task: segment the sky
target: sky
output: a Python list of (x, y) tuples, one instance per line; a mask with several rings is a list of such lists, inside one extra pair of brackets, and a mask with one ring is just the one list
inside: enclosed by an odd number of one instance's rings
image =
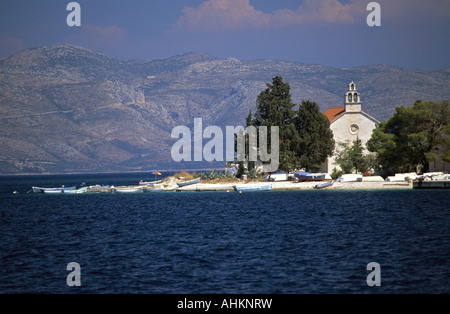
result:
[(84, 47), (120, 59), (163, 59), (188, 52), (204, 52), (219, 58), (233, 57), (243, 60), (270, 59), (319, 64), (340, 68), (383, 64), (422, 70), (438, 70), (450, 67), (450, 0), (379, 0), (381, 26), (369, 26), (366, 19), (373, 10), (366, 10), (370, 0), (145, 0), (79, 0), (81, 26), (68, 26), (66, 20), (71, 11), (67, 11), (68, 0), (1, 0), (0, 5), (0, 59), (24, 49), (53, 45), (70, 44)]

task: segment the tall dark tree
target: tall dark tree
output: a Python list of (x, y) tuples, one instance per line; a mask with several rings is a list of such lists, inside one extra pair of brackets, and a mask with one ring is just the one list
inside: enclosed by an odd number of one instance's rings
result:
[[(246, 149), (246, 157), (248, 161), (247, 163), (248, 167), (249, 172), (250, 171), (254, 170), (255, 166), (255, 161), (250, 160), (249, 157), (249, 151), (250, 149), (248, 145), (249, 145), (251, 141), (250, 142), (249, 136), (251, 135), (246, 135), (246, 144), (247, 142)], [(249, 110), (249, 113), (246, 119), (246, 127), (252, 126), (253, 125), (252, 112), (253, 111)]]
[(277, 126), (290, 125), (295, 115), (295, 110), (292, 109), (296, 106), (291, 100), (290, 89), (289, 83), (283, 81), (282, 77), (277, 76), (272, 79), (272, 84), (267, 83), (267, 88), (258, 95), (256, 103), (257, 103), (254, 121), (256, 126)]
[(292, 124), (295, 114), (295, 110), (293, 109), (296, 105), (292, 102), (290, 92), (290, 85), (286, 82), (283, 81), (282, 77), (277, 76), (272, 79), (272, 84), (268, 83), (266, 89), (257, 96), (255, 117), (254, 115), (253, 124), (258, 128), (262, 126), (267, 126), (269, 138), (270, 140), (270, 126), (279, 126), (279, 133), (280, 141), (279, 145), (280, 161), (279, 169), (287, 171), (290, 170), (295, 163), (295, 156), (291, 150), (291, 142), (296, 140), (297, 133), (293, 124)]
[(430, 163), (435, 160), (450, 161), (450, 153), (447, 151), (450, 146), (450, 104), (447, 100), (441, 103), (431, 102), (424, 102), (417, 100), (412, 107), (401, 106), (396, 108), (396, 111), (391, 118), (377, 126), (367, 144), (369, 150), (377, 153), (379, 157), (379, 163), (387, 170), (392, 173), (395, 172), (414, 171), (419, 164), (422, 168), (422, 172), (428, 172)]
[(323, 113), (322, 114), (319, 107), (315, 102), (307, 101), (303, 101), (298, 110), (294, 121), (293, 119), (295, 128), (298, 134), (296, 141), (292, 143), (292, 150), (296, 155), (300, 168), (304, 168), (308, 170), (318, 170), (322, 168), (328, 157), (332, 156), (334, 150), (335, 144), (333, 137), (333, 133), (330, 128), (330, 122)]

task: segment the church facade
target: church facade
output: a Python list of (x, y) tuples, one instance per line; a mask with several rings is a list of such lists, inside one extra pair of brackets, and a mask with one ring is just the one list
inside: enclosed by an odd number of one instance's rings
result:
[(324, 114), (330, 122), (330, 127), (333, 132), (336, 145), (335, 154), (329, 158), (325, 166), (324, 172), (331, 173), (335, 167), (339, 170), (340, 168), (335, 162), (336, 152), (339, 148), (339, 143), (348, 143), (351, 145), (356, 139), (360, 139), (364, 148), (371, 136), (374, 129), (379, 121), (363, 111), (362, 110), (360, 95), (356, 88), (356, 84), (352, 81), (348, 86), (348, 90), (345, 95), (344, 106), (330, 108), (324, 112)]

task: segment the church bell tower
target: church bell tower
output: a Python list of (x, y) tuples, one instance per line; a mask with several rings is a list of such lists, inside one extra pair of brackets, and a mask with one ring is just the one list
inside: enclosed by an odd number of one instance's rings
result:
[(347, 93), (345, 95), (345, 112), (361, 112), (361, 107), (360, 94), (357, 92), (355, 83), (352, 81), (349, 85)]

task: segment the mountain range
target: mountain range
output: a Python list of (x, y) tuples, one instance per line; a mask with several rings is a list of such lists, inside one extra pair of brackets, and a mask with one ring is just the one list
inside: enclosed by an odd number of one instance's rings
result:
[(170, 154), (171, 148), (176, 139), (171, 138), (172, 128), (182, 125), (192, 128), (194, 118), (203, 118), (203, 126), (216, 125), (221, 127), (243, 125), (250, 108), (254, 113), (257, 96), (276, 75), (290, 84), (293, 103), (299, 104), (303, 99), (317, 102), (322, 110), (342, 105), (349, 82), (354, 81), (361, 96), (363, 110), (380, 121), (388, 119), (399, 105), (411, 106), (417, 99), (439, 101), (450, 98), (450, 68), (437, 71), (422, 71), (385, 65), (337, 68), (322, 65), (270, 60), (239, 60), (235, 58), (220, 59), (203, 53), (188, 53), (161, 60), (119, 60), (84, 48), (67, 45), (60, 45), (25, 50), (0, 60), (0, 174), (107, 172), (118, 172), (223, 167), (224, 163), (173, 162)]

